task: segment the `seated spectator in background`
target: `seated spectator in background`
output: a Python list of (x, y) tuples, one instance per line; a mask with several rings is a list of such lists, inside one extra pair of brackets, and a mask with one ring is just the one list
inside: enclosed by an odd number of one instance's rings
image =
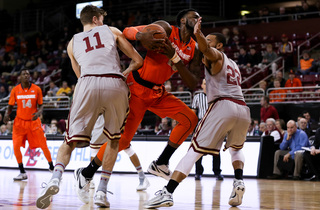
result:
[(57, 134), (58, 132), (57, 125), (55, 124), (50, 124), (47, 134)]
[(12, 121), (8, 121), (6, 125), (7, 127), (7, 134), (10, 135), (12, 134), (13, 126), (13, 119)]
[(61, 88), (60, 88), (56, 94), (56, 96), (61, 96), (66, 94), (62, 94), (64, 93), (68, 94), (67, 95), (71, 93), (71, 89), (72, 88), (68, 87), (68, 83), (65, 81), (63, 81), (62, 84)]
[(47, 70), (45, 69), (41, 69), (41, 73), (36, 82), (34, 83), (37, 85), (45, 85), (49, 83), (50, 81), (50, 75), (47, 75)]
[(175, 119), (171, 119), (171, 125), (172, 131), (178, 123)]
[(261, 135), (264, 136), (273, 136), (274, 140), (275, 143), (279, 143), (282, 142), (283, 138), (283, 136), (281, 132), (277, 129), (276, 125), (276, 121), (272, 118), (268, 118), (266, 121), (266, 128), (267, 128), (265, 132)]
[[(273, 90), (269, 93), (270, 101), (271, 103), (276, 102), (281, 102), (285, 101), (286, 95), (286, 90), (280, 89), (276, 89), (278, 90)], [(276, 79), (273, 83), (274, 83), (274, 87), (277, 88), (281, 88), (280, 85), (280, 81)]]
[(170, 80), (169, 80), (165, 82), (164, 86), (166, 91), (168, 92), (172, 92), (172, 85)]
[(266, 121), (268, 118), (279, 119), (279, 115), (278, 112), (275, 107), (269, 104), (269, 97), (265, 96), (261, 98), (260, 102), (261, 106), (260, 113), (260, 118), (261, 122), (266, 122)]
[(239, 50), (238, 62), (236, 63), (240, 66), (238, 67), (245, 67), (247, 65), (248, 61), (248, 56), (246, 51), (242, 46)]
[(233, 41), (231, 36), (230, 29), (228, 28), (223, 28), (221, 33), (223, 34), (226, 40), (226, 43), (225, 41), (226, 45), (224, 46), (230, 46), (232, 45), (232, 41)]
[(0, 128), (0, 135), (8, 135), (8, 130), (6, 125), (4, 124), (2, 124)]
[(259, 130), (256, 130), (255, 128), (254, 121), (255, 120), (251, 119), (251, 122), (248, 129), (247, 136), (260, 136), (260, 134)]
[(47, 95), (50, 96), (56, 96), (56, 92), (57, 93), (59, 89), (52, 80), (51, 82), (50, 80), (49, 85), (49, 90), (47, 91)]
[(5, 90), (8, 92), (9, 85), (8, 85), (5, 77), (3, 76), (1, 77), (0, 86), (4, 86)]
[(184, 90), (184, 86), (182, 85), (180, 85), (178, 86), (176, 91), (179, 92), (183, 92)]
[(234, 44), (236, 42), (238, 42), (237, 46), (239, 44), (243, 44), (245, 41), (246, 37), (243, 31), (239, 31), (241, 30), (237, 27), (233, 27), (232, 30), (233, 38), (232, 36)]
[(66, 129), (66, 120), (64, 119), (60, 119), (58, 123), (57, 122), (58, 133), (63, 134), (64, 136)]
[(303, 131), (307, 134), (307, 135), (309, 139), (312, 134), (312, 132), (311, 128), (307, 128), (307, 120), (304, 118), (300, 118), (298, 122), (298, 128)]
[(7, 91), (6, 91), (4, 86), (2, 84), (0, 87), (0, 99), (2, 99), (6, 97), (8, 95)]
[(312, 119), (309, 112), (305, 110), (305, 111), (302, 112), (303, 117), (307, 120), (307, 128), (313, 129), (317, 129), (318, 127), (318, 122), (316, 120)]
[(315, 138), (314, 142), (311, 147), (311, 151), (305, 151), (304, 154), (304, 160), (306, 163), (310, 172), (314, 175), (311, 179), (311, 181), (320, 181), (320, 140), (320, 129), (319, 127), (316, 131)]
[[(295, 77), (295, 74), (293, 70), (290, 70), (289, 73), (289, 78), (286, 82), (285, 87), (302, 87), (302, 84), (300, 79)], [(287, 93), (301, 92), (303, 90), (301, 89), (289, 89), (291, 90), (287, 90)]]
[(303, 75), (307, 75), (311, 73), (311, 72), (315, 73), (313, 71), (315, 68), (316, 64), (313, 58), (310, 58), (310, 55), (308, 51), (303, 51), (302, 57), (303, 55), (303, 57), (299, 62), (297, 71), (301, 74)]
[(260, 68), (264, 68), (271, 63), (272, 63), (271, 66), (272, 74), (275, 75), (276, 73), (277, 68), (277, 64), (274, 62), (273, 61), (278, 57), (276, 53), (273, 50), (273, 48), (271, 44), (267, 44), (266, 49), (266, 53), (265, 53), (261, 62), (262, 63), (259, 63), (258, 67)]
[(31, 69), (35, 68), (36, 64), (36, 60), (34, 56), (31, 56), (31, 58), (30, 56), (26, 62), (25, 67), (29, 69)]
[(294, 180), (298, 180), (300, 179), (300, 175), (303, 164), (303, 153), (297, 151), (301, 150), (301, 147), (309, 147), (309, 141), (307, 136), (305, 132), (298, 129), (297, 128), (295, 121), (291, 120), (287, 122), (287, 133), (285, 133), (282, 143), (280, 145), (280, 150), (277, 150), (274, 156), (274, 163), (273, 176), (267, 178), (276, 179), (282, 178), (282, 171), (283, 169), (278, 167), (278, 162), (280, 158), (280, 156), (284, 158), (281, 160), (285, 163), (289, 162), (290, 160), (294, 160), (294, 167), (293, 178)]
[(276, 79), (280, 81), (280, 87), (285, 87), (286, 80), (283, 78), (283, 72), (280, 70), (276, 72), (275, 80)]
[(278, 50), (278, 54), (284, 58), (285, 62), (285, 66), (286, 70), (289, 70), (293, 65), (293, 45), (291, 41), (288, 41), (288, 36), (286, 34), (282, 34), (281, 39), (282, 43), (280, 45)]
[(262, 135), (266, 130), (266, 123), (265, 122), (261, 122), (259, 125), (259, 135)]
[(3, 116), (0, 112), (0, 125), (4, 124), (3, 120)]
[(259, 88), (263, 89), (264, 90), (264, 94), (266, 94), (267, 88), (267, 82), (265, 80), (261, 80), (259, 83)]
[(33, 71), (32, 78), (29, 79), (34, 83), (38, 80), (39, 76), (39, 74), (36, 70), (34, 73)]
[(260, 62), (261, 62), (262, 58), (261, 53), (256, 51), (257, 50), (253, 47), (249, 49), (251, 50), (250, 51), (248, 55), (248, 61), (247, 66), (250, 67), (257, 67)]
[(285, 123), (283, 119), (277, 119), (276, 122), (276, 126), (278, 130), (279, 130), (282, 135), (284, 135), (285, 131), (284, 128), (285, 130)]
[(171, 131), (170, 121), (169, 118), (165, 117), (164, 119), (163, 117), (159, 126), (159, 131), (155, 134), (158, 135), (168, 135), (166, 136), (170, 135)]
[(38, 71), (36, 72), (41, 72), (42, 69), (47, 69), (47, 67), (46, 63), (44, 63), (41, 57), (38, 57), (37, 60), (37, 64), (38, 62), (37, 66), (33, 69), (33, 72)]

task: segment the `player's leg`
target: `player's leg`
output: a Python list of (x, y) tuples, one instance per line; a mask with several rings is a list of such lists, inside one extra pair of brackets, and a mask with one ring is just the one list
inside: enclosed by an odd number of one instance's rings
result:
[(155, 105), (151, 105), (153, 106), (148, 109), (153, 112), (162, 118), (167, 116), (179, 122), (172, 131), (170, 135), (169, 141), (167, 145), (156, 161), (152, 161), (147, 171), (155, 175), (160, 176), (168, 180), (170, 179), (171, 173), (168, 166), (169, 160), (175, 151), (184, 141), (192, 132), (197, 125), (198, 119), (194, 112), (180, 100), (171, 94), (168, 94), (163, 96), (161, 100)]
[(190, 148), (185, 156), (181, 159), (172, 175), (172, 176), (168, 183), (160, 192), (156, 197), (146, 202), (144, 207), (146, 208), (150, 208), (167, 207), (171, 206), (174, 204), (172, 196), (173, 193), (178, 186), (180, 182), (181, 182), (187, 177), (196, 161), (200, 158), (203, 154), (196, 152), (195, 152), (193, 148)]
[(145, 175), (143, 170), (139, 159), (137, 155), (130, 145), (127, 149), (123, 150), (126, 152), (130, 159), (132, 163), (135, 167), (139, 176), (139, 184), (137, 188), (136, 187), (137, 191), (139, 191), (146, 190), (150, 185), (148, 180)]
[(229, 205), (234, 206), (241, 205), (243, 197), (245, 191), (245, 187), (243, 179), (243, 169), (245, 160), (244, 155), (242, 149), (244, 143), (246, 139), (247, 130), (249, 126), (250, 122), (250, 112), (249, 107), (236, 104), (228, 101), (229, 102), (225, 102), (230, 104), (229, 109), (233, 116), (238, 116), (234, 120), (236, 121), (229, 133), (226, 141), (225, 148), (229, 148), (230, 156), (231, 154), (231, 159), (234, 170), (235, 178), (233, 184), (233, 190), (229, 199)]
[(24, 180), (28, 178), (25, 170), (23, 165), (22, 154), (20, 148), (22, 145), (23, 147), (26, 139), (26, 134), (25, 129), (23, 126), (22, 120), (20, 120), (17, 118), (16, 117), (13, 127), (13, 131), (12, 136), (13, 144), (14, 154), (16, 158), (20, 172), (20, 174), (16, 177), (12, 178), (15, 180)]

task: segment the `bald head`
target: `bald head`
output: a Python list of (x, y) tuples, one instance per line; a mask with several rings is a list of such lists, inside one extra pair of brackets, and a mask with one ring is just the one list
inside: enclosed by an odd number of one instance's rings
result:
[(297, 130), (297, 126), (294, 120), (289, 120), (287, 123), (287, 129), (288, 135), (293, 135)]

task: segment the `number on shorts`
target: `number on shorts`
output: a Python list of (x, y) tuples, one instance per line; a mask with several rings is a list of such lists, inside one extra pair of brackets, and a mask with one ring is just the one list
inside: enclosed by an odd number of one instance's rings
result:
[(22, 100), (23, 106), (23, 108), (29, 107), (30, 109), (32, 106), (31, 100), (30, 98), (27, 102), (24, 100)]
[(229, 70), (231, 70), (231, 74), (229, 71), (227, 74), (227, 83), (229, 84), (241, 86), (240, 81), (240, 74), (237, 69), (233, 69), (232, 67), (228, 65), (227, 68)]
[[(92, 36), (96, 38), (97, 45), (95, 47), (97, 49), (106, 47), (104, 45), (104, 44), (101, 43), (101, 39), (100, 36), (98, 32), (97, 32)], [(90, 51), (94, 50), (94, 49), (93, 45), (92, 47), (90, 43), (89, 37), (86, 37), (82, 40), (85, 41), (87, 48), (85, 51), (86, 53)]]

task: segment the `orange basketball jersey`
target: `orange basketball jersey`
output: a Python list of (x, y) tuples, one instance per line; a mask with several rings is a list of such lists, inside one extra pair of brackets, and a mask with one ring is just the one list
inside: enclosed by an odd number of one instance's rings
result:
[(33, 84), (28, 88), (23, 89), (22, 85), (20, 84), (18, 85), (12, 89), (10, 96), (9, 103), (7, 104), (14, 106), (16, 102), (17, 104), (17, 112), (16, 117), (17, 117), (24, 120), (31, 120), (33, 116), (31, 115), (36, 112), (37, 112), (37, 104), (42, 105), (43, 101), (42, 95), (42, 91), (41, 90), (37, 85)]
[[(163, 55), (151, 50), (148, 50), (144, 62), (143, 66), (138, 70), (141, 78), (147, 81), (157, 84), (162, 84), (169, 79), (170, 79), (171, 75), (175, 73), (175, 69), (172, 62), (168, 58), (167, 56)], [(179, 31), (180, 29), (172, 25), (172, 31), (169, 39), (171, 42), (177, 53), (180, 57), (184, 64), (186, 65), (193, 59), (196, 43), (191, 37), (187, 43), (183, 43), (181, 40)], [(131, 73), (128, 78), (128, 83), (133, 80)]]

